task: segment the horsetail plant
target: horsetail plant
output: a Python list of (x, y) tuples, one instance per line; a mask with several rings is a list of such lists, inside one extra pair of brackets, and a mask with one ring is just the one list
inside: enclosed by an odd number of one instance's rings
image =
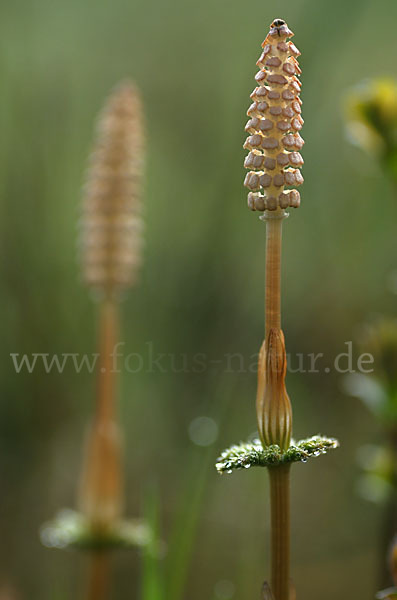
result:
[(270, 485), (271, 536), (271, 584), (264, 583), (263, 596), (267, 600), (290, 600), (290, 497), (289, 485), (291, 463), (298, 461), (306, 462), (310, 456), (317, 456), (339, 445), (335, 439), (317, 436), (295, 443), (292, 439), (292, 407), (285, 387), (286, 367), (286, 356), (284, 336), (281, 326), (281, 258), (282, 225), (289, 207), (296, 208), (300, 206), (300, 193), (294, 188), (304, 182), (299, 168), (304, 164), (300, 151), (305, 143), (299, 133), (304, 122), (301, 116), (300, 77), (301, 71), (297, 59), (301, 52), (288, 39), (294, 35), (283, 19), (275, 19), (263, 44), (263, 51), (257, 63), (259, 70), (255, 78), (258, 85), (251, 94), (252, 103), (248, 110), (247, 137), (244, 147), (249, 151), (243, 166), (250, 169), (244, 183), (248, 190), (248, 206), (251, 210), (262, 212), (260, 219), (266, 223), (265, 310), (265, 338), (259, 354), (256, 408), (259, 438), (250, 443), (233, 446), (222, 453), (216, 466), (220, 473), (230, 473), (234, 470), (254, 466), (268, 466)]
[[(141, 102), (137, 90), (128, 83), (123, 83), (112, 93), (98, 121), (98, 137), (88, 173), (83, 206), (81, 237), (83, 271), (86, 283), (99, 297), (99, 342), (100, 360), (97, 388), (97, 396), (94, 419), (88, 436), (80, 492), (81, 510), (93, 529), (100, 534), (110, 531), (121, 517), (123, 501), (122, 488), (120, 434), (116, 413), (116, 373), (112, 365), (112, 356), (119, 337), (119, 308), (121, 292), (135, 283), (141, 258), (141, 237), (142, 221), (140, 211), (140, 185), (142, 166), (143, 139)], [(106, 597), (104, 576), (108, 567), (109, 554), (95, 552), (92, 557), (87, 597), (91, 600)]]
[(90, 556), (90, 567), (85, 598), (89, 600), (102, 600), (108, 597), (110, 549), (134, 546), (146, 543), (147, 533), (143, 524), (122, 521), (123, 501), (121, 434), (117, 416), (117, 372), (113, 365), (113, 353), (119, 338), (120, 301), (124, 290), (135, 284), (141, 259), (142, 229), (140, 185), (143, 165), (143, 134), (141, 101), (136, 88), (127, 82), (119, 85), (110, 97), (99, 117), (96, 144), (90, 163), (84, 193), (80, 235), (83, 277), (99, 303), (99, 358), (94, 416), (86, 441), (79, 494), (80, 513), (63, 513), (58, 520), (44, 529), (43, 537), (46, 544), (59, 547), (72, 546), (88, 549)]

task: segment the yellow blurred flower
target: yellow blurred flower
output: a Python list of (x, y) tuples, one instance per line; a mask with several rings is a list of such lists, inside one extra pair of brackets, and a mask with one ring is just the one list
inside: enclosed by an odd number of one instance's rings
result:
[(378, 78), (364, 81), (351, 90), (347, 96), (346, 105), (347, 129), (349, 137), (353, 143), (372, 153), (387, 154), (397, 146), (396, 134), (397, 130), (397, 81), (391, 78)]

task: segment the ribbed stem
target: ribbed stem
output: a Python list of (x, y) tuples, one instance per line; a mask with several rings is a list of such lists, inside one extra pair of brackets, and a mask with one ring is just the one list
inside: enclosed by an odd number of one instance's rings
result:
[[(271, 503), (271, 588), (275, 600), (289, 600), (290, 578), (290, 465), (282, 465), (275, 467), (269, 468)], [(266, 339), (272, 329), (281, 330), (281, 260), (282, 226), (285, 215), (283, 210), (273, 214), (265, 213), (263, 218), (266, 222), (266, 255), (265, 308), (265, 331)]]
[(290, 465), (283, 465), (269, 468), (270, 487), (271, 499), (271, 587), (273, 594), (275, 600), (289, 600), (290, 580)]
[(109, 553), (105, 552), (94, 552), (89, 558), (89, 565), (87, 585), (85, 600), (107, 600), (109, 595), (110, 575), (110, 560)]
[(282, 224), (284, 217), (284, 211), (276, 213), (270, 215), (265, 213), (263, 218), (266, 222), (266, 250), (265, 293), (265, 330), (266, 338), (271, 328), (281, 329), (281, 302), (280, 298), (281, 290), (281, 254), (282, 232)]

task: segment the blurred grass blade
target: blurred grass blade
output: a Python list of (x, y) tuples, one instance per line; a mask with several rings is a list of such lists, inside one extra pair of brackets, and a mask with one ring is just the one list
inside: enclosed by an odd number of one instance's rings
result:
[(203, 459), (203, 448), (190, 459), (191, 464), (187, 471), (195, 476), (188, 478), (186, 487), (179, 511), (177, 511), (178, 519), (171, 536), (167, 565), (167, 600), (182, 600), (188, 574), (202, 504), (212, 457), (212, 451), (208, 449)]
[(150, 486), (147, 490), (144, 497), (144, 511), (145, 519), (151, 531), (151, 541), (143, 549), (142, 578), (142, 583), (141, 600), (165, 600), (163, 571), (159, 554), (160, 526), (160, 511), (159, 494), (156, 486)]

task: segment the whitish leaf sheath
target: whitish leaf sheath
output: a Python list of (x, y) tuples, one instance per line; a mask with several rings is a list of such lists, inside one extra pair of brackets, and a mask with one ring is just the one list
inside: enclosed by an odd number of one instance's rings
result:
[(96, 142), (88, 170), (84, 196), (81, 235), (84, 279), (89, 286), (97, 289), (107, 296), (112, 296), (120, 290), (134, 284), (141, 261), (142, 230), (141, 207), (141, 187), (143, 143), (142, 109), (139, 94), (133, 85), (127, 82), (119, 84), (108, 100), (98, 120)]
[(248, 205), (250, 209), (259, 211), (283, 209), (300, 206), (300, 193), (294, 188), (304, 182), (299, 168), (304, 164), (300, 151), (305, 143), (299, 133), (302, 127), (300, 91), (301, 85), (299, 78), (301, 71), (297, 59), (301, 53), (291, 41), (286, 40), (294, 35), (283, 20), (277, 19), (272, 23), (269, 33), (262, 45), (263, 51), (257, 63), (259, 70), (255, 77), (257, 85), (251, 95), (252, 103), (247, 112), (249, 119), (245, 128), (248, 133), (244, 146), (249, 152), (243, 165), (249, 170), (243, 183), (250, 191), (248, 195)]

